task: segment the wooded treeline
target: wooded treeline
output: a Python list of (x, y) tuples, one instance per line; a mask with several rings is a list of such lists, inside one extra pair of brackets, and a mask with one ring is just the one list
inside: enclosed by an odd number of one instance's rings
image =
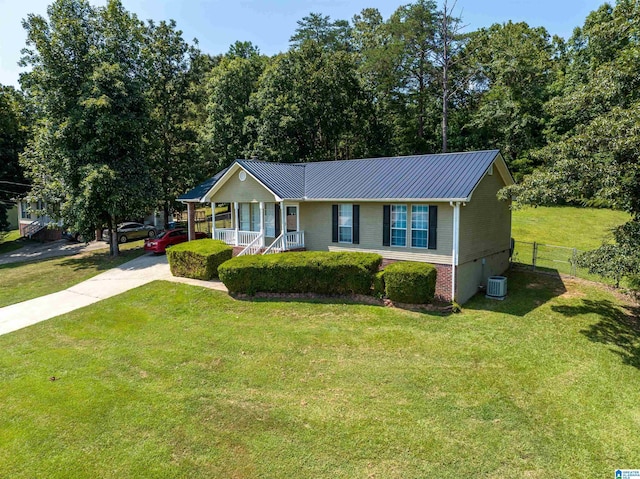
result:
[(509, 22), (469, 32), (450, 5), (424, 0), (401, 6), (387, 19), (374, 8), (365, 9), (346, 21), (314, 12), (300, 20), (291, 35), (289, 51), (271, 57), (260, 54), (259, 46), (238, 41), (225, 54), (211, 55), (186, 42), (174, 22), (142, 22), (117, 0), (95, 8), (85, 0), (57, 0), (49, 7), (47, 18), (31, 15), (23, 22), (29, 36), (22, 63), (31, 70), (21, 76), (21, 93), (5, 86), (0, 92), (0, 152), (3, 168), (19, 171), (18, 162), (32, 185), (32, 194), (61, 209), (48, 213), (61, 216), (71, 227), (84, 232), (134, 216), (155, 205), (169, 209), (178, 195), (237, 159), (254, 157), (270, 161), (297, 162), (499, 148), (520, 184), (514, 191), (523, 202), (607, 205), (628, 210), (635, 216), (640, 209), (638, 93), (640, 78), (640, 7), (634, 0), (619, 0), (615, 6), (605, 4), (591, 14), (568, 40), (550, 35), (544, 28)]

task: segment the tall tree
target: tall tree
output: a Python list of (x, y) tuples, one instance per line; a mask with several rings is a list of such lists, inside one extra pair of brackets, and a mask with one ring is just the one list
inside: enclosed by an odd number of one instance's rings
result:
[(298, 26), (294, 34), (290, 39), (291, 46), (294, 48), (299, 48), (305, 43), (312, 42), (319, 46), (323, 49), (331, 51), (349, 51), (351, 48), (351, 28), (348, 21), (344, 20), (331, 21), (330, 16), (324, 16), (319, 13), (312, 13), (297, 22)]
[(125, 10), (119, 1), (111, 0), (103, 8), (94, 8), (85, 0), (57, 0), (48, 9), (48, 19), (31, 14), (24, 23), (28, 47), (23, 61), (33, 69), (22, 81), (42, 110), (35, 135), (21, 160), (33, 182), (33, 195), (48, 201), (49, 208), (60, 206), (46, 212), (55, 217), (59, 217), (88, 237), (96, 226), (107, 224), (112, 233), (111, 254), (119, 254), (114, 225), (126, 218), (142, 215), (152, 203), (153, 187), (146, 161), (146, 153), (143, 140), (148, 116), (140, 77), (141, 63), (142, 24)]
[(0, 85), (0, 232), (8, 228), (7, 211), (14, 203), (14, 199), (25, 194), (27, 190), (23, 172), (18, 160), (20, 154), (26, 145), (28, 136), (29, 117), (27, 105), (22, 94), (12, 87)]
[(183, 40), (181, 31), (177, 30), (175, 21), (163, 22), (158, 23), (148, 22), (145, 31), (145, 43), (142, 53), (145, 69), (145, 95), (148, 105), (150, 117), (149, 127), (145, 133), (149, 147), (148, 158), (151, 173), (159, 193), (158, 201), (164, 213), (164, 226), (168, 226), (170, 212), (177, 196), (191, 188), (201, 179), (203, 162), (198, 146), (196, 112), (193, 103), (195, 96), (193, 89), (194, 76), (197, 72), (192, 66), (192, 62), (198, 57), (199, 52)]
[(258, 82), (267, 62), (266, 57), (260, 55), (258, 49), (251, 44), (236, 42), (230, 49), (228, 53), (210, 73), (207, 82), (206, 121), (203, 126), (201, 134), (208, 153), (212, 158), (216, 169), (224, 168), (236, 159), (247, 157), (256, 136), (251, 124), (259, 113), (251, 101), (251, 97), (258, 89)]

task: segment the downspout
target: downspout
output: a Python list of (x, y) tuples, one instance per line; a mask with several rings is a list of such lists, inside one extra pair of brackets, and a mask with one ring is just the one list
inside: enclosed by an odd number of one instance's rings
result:
[(456, 301), (456, 276), (459, 257), (459, 234), (460, 212), (460, 202), (455, 202), (451, 201), (450, 204), (453, 208), (453, 238), (452, 245), (453, 243), (452, 252), (452, 276), (451, 293), (452, 301)]

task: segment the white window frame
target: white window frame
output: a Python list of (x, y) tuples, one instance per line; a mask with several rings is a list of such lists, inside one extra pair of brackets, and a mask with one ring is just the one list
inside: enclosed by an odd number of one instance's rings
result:
[[(393, 247), (407, 248), (407, 241), (409, 230), (409, 218), (408, 209), (406, 204), (401, 204), (393, 205), (392, 203), (390, 211), (390, 246)], [(394, 217), (395, 209), (399, 209), (404, 207), (405, 224), (405, 228), (398, 227), (394, 227)], [(394, 237), (393, 233), (395, 229), (396, 230), (405, 231), (405, 239), (404, 244), (394, 244)]]
[[(410, 224), (411, 228), (410, 230), (411, 244), (410, 242), (412, 248), (424, 249), (428, 249), (429, 243), (429, 206), (421, 204), (415, 204), (411, 206), (411, 220)], [(425, 215), (426, 213), (426, 228), (414, 228), (414, 208), (426, 208)], [(426, 242), (425, 246), (414, 246), (414, 231), (426, 231)]]
[[(338, 204), (338, 242), (345, 244), (353, 244), (353, 204)], [(349, 240), (343, 240), (342, 237), (341, 232), (347, 229), (349, 230)], [(346, 224), (342, 224), (344, 219)]]
[(275, 228), (276, 224), (275, 211), (275, 203), (265, 203), (265, 210), (264, 208), (265, 220), (264, 222), (265, 226), (265, 236), (270, 237), (276, 237), (280, 234), (275, 232)]
[(251, 203), (240, 203), (239, 206), (238, 217), (239, 221), (238, 228), (241, 231), (251, 231)]

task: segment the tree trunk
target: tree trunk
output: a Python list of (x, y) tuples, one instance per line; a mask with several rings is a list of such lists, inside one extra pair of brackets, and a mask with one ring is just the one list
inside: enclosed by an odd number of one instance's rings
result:
[(116, 257), (119, 255), (119, 250), (117, 228), (117, 223), (115, 217), (110, 217), (109, 222), (110, 246), (110, 252), (111, 256)]
[(165, 200), (164, 205), (164, 215), (163, 213), (164, 228), (165, 230), (169, 228), (169, 201)]

